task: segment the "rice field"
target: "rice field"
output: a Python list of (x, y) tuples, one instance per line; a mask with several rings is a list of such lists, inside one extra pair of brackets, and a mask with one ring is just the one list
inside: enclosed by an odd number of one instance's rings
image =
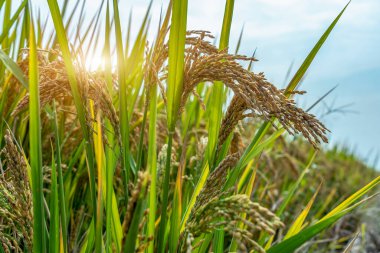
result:
[[(254, 70), (255, 52), (248, 56), (238, 54), (241, 38), (235, 46), (230, 44), (230, 32), (234, 14), (235, 0), (226, 0), (219, 40), (208, 31), (194, 30), (187, 26), (188, 0), (174, 0), (162, 10), (159, 23), (150, 23), (151, 2), (135, 36), (131, 35), (132, 17), (121, 17), (118, 0), (101, 0), (94, 16), (85, 15), (85, 1), (47, 0), (45, 4), (49, 11), (49, 17), (43, 17), (32, 1), (0, 0), (0, 116), (0, 253), (15, 252), (148, 252), (269, 252), (378, 252), (379, 246), (373, 236), (374, 230), (359, 217), (373, 206), (380, 179), (378, 172), (362, 162), (351, 151), (339, 146), (327, 148), (329, 129), (313, 114), (297, 105), (294, 97), (307, 95), (298, 88), (314, 59), (348, 7), (349, 3), (333, 18), (285, 88), (280, 89)], [(101, 64), (93, 70), (87, 67), (86, 59), (97, 52), (102, 54)], [(312, 106), (318, 106), (323, 97)], [(154, 41), (147, 40), (153, 34)]]

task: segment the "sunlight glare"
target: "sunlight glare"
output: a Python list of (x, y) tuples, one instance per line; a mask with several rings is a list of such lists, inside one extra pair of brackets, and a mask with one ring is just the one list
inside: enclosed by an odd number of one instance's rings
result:
[(94, 56), (90, 56), (86, 57), (85, 64), (85, 68), (89, 71), (93, 71), (101, 69), (105, 68), (104, 67), (105, 61), (104, 57), (96, 55)]

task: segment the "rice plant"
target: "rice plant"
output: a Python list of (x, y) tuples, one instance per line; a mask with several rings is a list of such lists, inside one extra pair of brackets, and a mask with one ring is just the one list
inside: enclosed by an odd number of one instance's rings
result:
[[(349, 251), (356, 236), (340, 236), (326, 245), (317, 244), (318, 238), (330, 237), (331, 228), (373, 197), (373, 190), (380, 181), (379, 174), (362, 163), (347, 151), (340, 148), (327, 149), (323, 144), (328, 142), (328, 128), (314, 115), (299, 107), (293, 98), (305, 93), (297, 89), (307, 70), (348, 6), (344, 7), (316, 43), (285, 89), (281, 90), (267, 80), (264, 73), (257, 73), (251, 69), (256, 58), (233, 53), (229, 41), (235, 1), (226, 0), (219, 46), (214, 45), (215, 36), (208, 31), (194, 30), (187, 26), (188, 0), (172, 0), (162, 13), (158, 24), (150, 24), (151, 2), (134, 40), (130, 39), (132, 15), (128, 18), (120, 17), (118, 1), (102, 0), (93, 17), (85, 16), (85, 1), (47, 0), (45, 6), (49, 11), (49, 17), (43, 17), (31, 1), (0, 0), (2, 28), (0, 36), (0, 150), (0, 252), (268, 252), (321, 251), (326, 248)], [(103, 63), (94, 70), (87, 68), (86, 59), (96, 52), (101, 52)], [(154, 34), (154, 41), (147, 41), (150, 34)], [(84, 19), (91, 20), (85, 26)], [(54, 26), (49, 32), (49, 23)]]

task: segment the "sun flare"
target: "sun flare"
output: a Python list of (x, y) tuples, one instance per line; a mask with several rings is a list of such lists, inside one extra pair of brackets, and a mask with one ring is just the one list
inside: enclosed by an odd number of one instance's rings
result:
[(94, 71), (99, 69), (103, 69), (105, 64), (105, 58), (101, 56), (97, 55), (93, 55), (95, 56), (87, 56), (84, 63), (84, 67), (89, 71)]

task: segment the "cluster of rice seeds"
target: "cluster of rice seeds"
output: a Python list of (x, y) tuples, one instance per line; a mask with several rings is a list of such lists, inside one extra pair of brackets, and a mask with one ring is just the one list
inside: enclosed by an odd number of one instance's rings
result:
[[(38, 52), (39, 66), (39, 81), (40, 103), (42, 107), (50, 103), (54, 100), (61, 101), (61, 102), (65, 99), (72, 101), (71, 90), (69, 81), (64, 62), (60, 56), (59, 52), (53, 50), (48, 52), (40, 51)], [(77, 62), (75, 66), (82, 99), (86, 104), (89, 98), (94, 101), (95, 109), (99, 108), (110, 121), (115, 131), (120, 142), (119, 121), (117, 113), (113, 105), (111, 96), (106, 90), (106, 83), (104, 73), (100, 72), (89, 72), (86, 70)], [(29, 94), (26, 94), (19, 102), (14, 110), (13, 115), (17, 114), (26, 109), (29, 103)], [(26, 76), (28, 73), (27, 65), (28, 61), (28, 56), (27, 54), (19, 64)], [(92, 126), (92, 120), (88, 109), (87, 116), (88, 125)], [(56, 56), (51, 61), (48, 58), (49, 53)]]
[[(277, 228), (283, 226), (278, 217), (265, 208), (256, 203), (251, 202), (249, 196), (243, 195), (238, 195), (228, 196), (232, 193), (232, 189), (223, 193), (222, 188), (224, 184), (229, 170), (235, 167), (240, 157), (240, 152), (227, 156), (209, 176), (202, 190), (196, 200), (196, 202), (186, 225), (185, 234), (181, 235), (186, 237), (186, 251), (191, 251), (194, 246), (191, 244), (193, 239), (203, 233), (211, 233), (215, 228), (223, 227), (225, 231), (232, 235), (236, 240), (242, 244), (259, 252), (264, 252), (262, 248), (257, 242), (252, 239), (254, 231), (265, 231), (270, 234), (274, 234)], [(240, 221), (248, 228), (244, 230), (238, 228), (237, 225)], [(241, 145), (237, 132), (234, 138), (237, 145)], [(246, 213), (248, 218), (242, 218), (241, 213)]]
[(247, 116), (243, 113), (247, 110), (247, 108), (246, 104), (243, 99), (236, 95), (234, 95), (231, 101), (224, 118), (222, 122), (221, 129), (218, 139), (219, 147), (220, 148), (222, 144), (223, 144), (240, 120), (244, 119)]
[[(161, 196), (162, 187), (163, 183), (166, 164), (167, 157), (167, 153), (168, 145), (166, 144), (165, 143), (159, 151), (157, 157), (157, 190), (158, 196)], [(176, 178), (177, 169), (180, 165), (177, 161), (177, 154), (176, 149), (173, 145), (172, 147), (171, 158), (171, 164), (172, 168), (176, 168), (170, 171), (170, 178)], [(172, 190), (174, 189), (169, 189)]]
[[(231, 122), (226, 119), (224, 125), (231, 132), (237, 121), (243, 117), (242, 115), (246, 110), (250, 110), (252, 115), (256, 115), (268, 120), (272, 117), (276, 117), (285, 129), (291, 134), (301, 133), (315, 148), (320, 141), (327, 142), (325, 126), (312, 115), (304, 111), (296, 106), (294, 100), (288, 99), (283, 92), (266, 80), (263, 73), (255, 74), (245, 69), (238, 61), (251, 61), (256, 59), (244, 56), (227, 54), (227, 50), (219, 50), (204, 38), (211, 37), (207, 32), (197, 31), (193, 31), (188, 33), (185, 60), (184, 87), (181, 102), (181, 108), (183, 108), (189, 96), (194, 90), (199, 83), (221, 81), (235, 93), (236, 99), (229, 109), (229, 115)], [(221, 129), (220, 133), (228, 132)]]
[[(214, 38), (209, 32), (203, 31), (188, 31), (186, 39), (184, 79), (184, 84), (179, 113), (182, 113), (189, 95), (192, 94), (201, 101), (200, 95), (195, 92), (195, 88), (199, 83), (221, 81), (234, 92), (234, 97), (229, 107), (220, 132), (219, 143), (223, 143), (239, 121), (249, 116), (262, 117), (268, 121), (271, 117), (276, 117), (285, 129), (291, 134), (296, 134), (301, 133), (315, 148), (322, 141), (327, 143), (326, 132), (328, 131), (322, 123), (316, 119), (314, 115), (309, 114), (296, 106), (294, 100), (286, 98), (283, 90), (277, 89), (274, 85), (267, 81), (263, 73), (256, 74), (244, 68), (238, 61), (254, 61), (257, 59), (240, 55), (232, 55), (227, 53), (227, 50), (219, 50), (206, 39)], [(149, 80), (154, 81), (160, 85), (161, 91), (164, 98), (164, 89), (162, 86), (162, 80), (167, 78), (165, 63), (168, 55), (168, 46), (163, 44), (155, 57), (156, 61), (150, 61), (147, 65)], [(303, 94), (304, 92), (294, 91), (293, 94)], [(244, 113), (249, 110), (252, 112)]]
[(229, 170), (234, 167), (241, 155), (237, 153), (232, 155), (227, 156), (209, 176), (207, 179), (205, 184), (197, 198), (189, 219), (190, 220), (195, 216), (198, 211), (203, 205), (221, 194), (223, 185), (224, 185)]
[[(277, 229), (283, 228), (285, 226), (278, 217), (268, 209), (255, 202), (252, 202), (247, 195), (242, 194), (240, 195), (234, 195), (223, 200), (222, 202), (225, 202), (225, 205), (221, 205), (221, 211), (224, 206), (225, 211), (222, 217), (229, 218), (233, 221), (228, 222), (225, 230), (231, 234), (239, 243), (241, 247), (248, 249), (247, 252), (251, 252), (253, 250), (262, 253), (266, 252), (254, 239), (257, 231), (264, 231), (271, 235), (275, 235)], [(238, 221), (245, 225), (245, 229), (241, 229), (236, 226)], [(243, 218), (238, 213), (246, 213), (248, 217)]]
[[(253, 239), (256, 231), (264, 231), (271, 235), (275, 234), (276, 230), (284, 226), (280, 219), (270, 211), (259, 204), (251, 201), (247, 195), (241, 194), (229, 196), (232, 190), (220, 193), (199, 207), (186, 225), (185, 233), (195, 237), (199, 236), (204, 233), (210, 233), (219, 228), (223, 228), (228, 233), (234, 237), (239, 243), (244, 245), (247, 248), (255, 250), (261, 253), (266, 251)], [(242, 222), (246, 227), (245, 229), (240, 229), (237, 225)], [(246, 213), (246, 218), (240, 215)]]
[(241, 134), (240, 135), (239, 131), (235, 130), (233, 133), (233, 137), (232, 138), (229, 152), (230, 154), (234, 154), (240, 152), (242, 151), (240, 150), (244, 150), (244, 146), (245, 148)]
[[(5, 141), (5, 147), (1, 150), (0, 155), (5, 157), (1, 164), (0, 181), (0, 242), (6, 252), (22, 252), (20, 245), (23, 243), (29, 250), (31, 250), (33, 233), (32, 228), (32, 197), (27, 172), (27, 167), (23, 157), (18, 150), (12, 139), (11, 133), (7, 130), (4, 137)], [(12, 231), (10, 234), (8, 230)]]

